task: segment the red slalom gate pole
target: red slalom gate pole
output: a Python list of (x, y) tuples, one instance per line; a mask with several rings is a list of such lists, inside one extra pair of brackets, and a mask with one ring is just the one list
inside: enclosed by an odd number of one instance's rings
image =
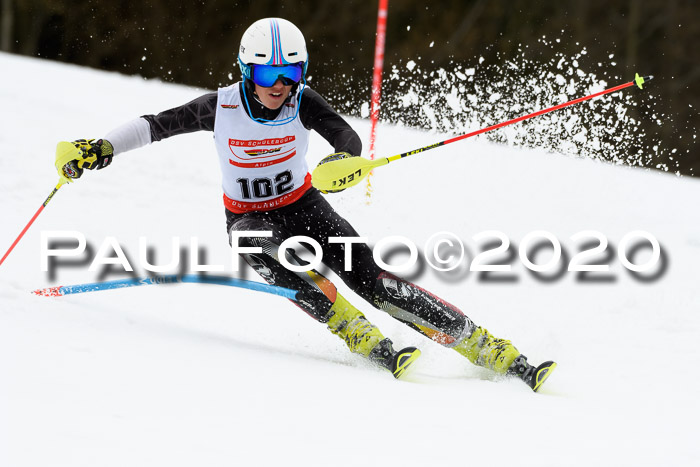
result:
[(65, 182), (60, 181), (49, 195), (44, 202), (36, 212), (9, 248), (0, 261), (1, 266), (5, 260), (9, 255), (27, 231), (47, 205), (51, 200), (55, 194)]
[[(370, 116), (370, 121), (371, 122), (369, 156), (373, 161), (375, 152), (376, 130), (379, 115), (384, 55), (386, 39), (386, 25), (388, 13), (388, 0), (379, 0), (376, 35), (374, 61)], [(370, 196), (371, 190), (371, 184), (368, 177), (367, 196)]]
[(379, 104), (381, 93), (382, 78), (386, 37), (386, 26), (388, 11), (388, 0), (380, 0), (379, 4), (375, 48), (372, 89), (370, 118), (371, 122), (370, 143), (370, 147), (369, 151), (371, 159), (374, 159), (374, 155), (376, 135), (376, 125), (378, 120), (379, 110)]

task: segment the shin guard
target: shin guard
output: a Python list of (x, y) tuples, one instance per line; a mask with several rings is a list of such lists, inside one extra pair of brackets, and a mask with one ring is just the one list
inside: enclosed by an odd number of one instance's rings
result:
[(410, 282), (406, 281), (384, 271), (376, 280), (374, 295), (374, 304), (393, 317), (437, 342), (448, 347), (453, 347), (471, 335), (476, 327), (469, 318), (462, 313), (458, 308)]

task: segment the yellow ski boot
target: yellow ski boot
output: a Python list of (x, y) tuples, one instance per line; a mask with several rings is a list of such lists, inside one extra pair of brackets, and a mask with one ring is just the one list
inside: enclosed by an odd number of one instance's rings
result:
[(391, 340), (383, 336), (377, 327), (371, 324), (362, 313), (338, 293), (336, 300), (329, 311), (327, 324), (330, 331), (344, 340), (349, 349), (354, 353), (358, 353), (368, 358), (375, 363), (389, 370), (397, 378), (404, 376), (407, 370), (420, 355), (420, 350), (414, 347), (407, 347), (397, 352), (393, 348)]
[(465, 339), (454, 348), (456, 351), (464, 356), (477, 366), (488, 368), (500, 374), (506, 374), (510, 366), (520, 353), (508, 340), (496, 338), (490, 334), (487, 330), (481, 327), (477, 327), (469, 338)]
[(469, 338), (463, 341), (453, 348), (476, 365), (490, 369), (501, 375), (514, 376), (519, 378), (529, 385), (533, 391), (537, 391), (556, 366), (555, 362), (549, 361), (537, 367), (529, 364), (526, 357), (520, 353), (510, 341), (493, 337), (485, 328), (477, 327)]

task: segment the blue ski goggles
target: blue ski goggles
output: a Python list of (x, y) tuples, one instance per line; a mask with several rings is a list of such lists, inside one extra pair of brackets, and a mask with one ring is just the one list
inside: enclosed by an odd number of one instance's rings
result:
[(252, 81), (256, 84), (263, 87), (272, 87), (280, 79), (284, 85), (289, 86), (297, 83), (301, 80), (303, 73), (303, 63), (296, 63), (289, 65), (262, 65), (258, 64), (250, 65), (250, 72)]

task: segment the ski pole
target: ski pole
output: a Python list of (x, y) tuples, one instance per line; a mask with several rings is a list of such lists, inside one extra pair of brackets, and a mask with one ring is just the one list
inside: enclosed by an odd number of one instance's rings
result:
[(374, 160), (370, 160), (360, 157), (353, 157), (341, 159), (317, 166), (312, 173), (312, 183), (317, 189), (324, 191), (348, 188), (358, 184), (372, 169), (406, 157), (500, 128), (519, 122), (610, 93), (616, 92), (636, 84), (641, 89), (644, 82), (653, 79), (653, 76), (640, 77), (637, 73), (634, 80), (602, 91), (545, 109), (475, 131), (393, 156)]
[(59, 182), (21, 232), (4, 255), (0, 261), (0, 266), (2, 264), (40, 214), (56, 193), (63, 185), (72, 181), (62, 171), (62, 167), (69, 162), (80, 157), (80, 152), (73, 143), (65, 142), (59, 142), (56, 149), (56, 155), (55, 166), (59, 173)]
[(192, 274), (185, 275), (164, 275), (134, 278), (82, 284), (51, 287), (32, 291), (35, 295), (54, 297), (88, 292), (117, 289), (145, 285), (183, 283), (199, 283), (230, 286), (244, 288), (281, 296), (293, 300), (297, 297), (297, 291), (290, 289), (258, 282), (232, 278), (224, 276), (207, 276)]
[(65, 184), (65, 181), (61, 180), (59, 182), (33, 216), (9, 248), (0, 261), (0, 266), (2, 264), (30, 227), (36, 219), (53, 197), (63, 184)]

